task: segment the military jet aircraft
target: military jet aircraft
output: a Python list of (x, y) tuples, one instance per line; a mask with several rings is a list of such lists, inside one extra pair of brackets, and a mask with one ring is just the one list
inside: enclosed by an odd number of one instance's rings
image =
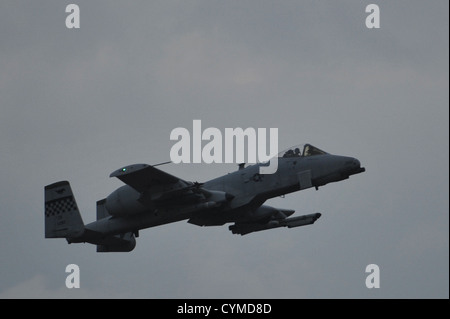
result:
[(321, 186), (346, 179), (365, 170), (355, 158), (329, 154), (309, 144), (291, 148), (278, 154), (278, 171), (273, 174), (259, 174), (259, 166), (268, 164), (260, 163), (248, 166), (241, 163), (236, 171), (203, 183), (188, 182), (147, 164), (138, 164), (126, 166), (111, 173), (110, 177), (116, 177), (126, 184), (113, 192), (104, 199), (97, 201), (97, 221), (84, 225), (69, 183), (65, 181), (57, 182), (45, 187), (45, 238), (66, 238), (68, 243), (89, 243), (97, 245), (97, 252), (128, 252), (134, 250), (136, 243), (135, 237), (139, 237), (139, 230), (187, 219), (189, 223), (201, 226), (223, 225), (227, 223), (235, 223), (228, 228), (234, 234), (245, 235), (254, 232), (282, 227), (292, 228), (312, 224), (322, 215), (318, 213), (288, 218), (295, 210), (274, 208), (263, 204), (268, 199), (313, 187), (317, 189)]

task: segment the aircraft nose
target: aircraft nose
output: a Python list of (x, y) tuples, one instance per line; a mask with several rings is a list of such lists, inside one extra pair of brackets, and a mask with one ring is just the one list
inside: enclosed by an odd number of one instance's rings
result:
[(365, 171), (365, 168), (362, 168), (359, 160), (355, 158), (348, 158), (348, 159), (345, 163), (346, 168), (348, 169), (350, 174), (357, 174)]
[(358, 159), (354, 158), (353, 157), (352, 162), (353, 167), (360, 167), (361, 165), (360, 161)]

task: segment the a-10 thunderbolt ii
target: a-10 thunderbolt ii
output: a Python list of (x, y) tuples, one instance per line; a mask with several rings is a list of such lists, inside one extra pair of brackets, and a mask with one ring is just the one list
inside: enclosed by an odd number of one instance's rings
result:
[(228, 228), (234, 234), (246, 235), (253, 232), (283, 227), (291, 228), (312, 224), (322, 215), (318, 213), (288, 218), (295, 210), (274, 208), (263, 204), (268, 199), (313, 187), (317, 189), (321, 186), (346, 179), (365, 170), (355, 158), (329, 154), (309, 144), (299, 147), (295, 147), (278, 154), (278, 170), (272, 174), (259, 174), (260, 163), (245, 167), (242, 163), (237, 171), (203, 183), (188, 182), (149, 165), (143, 164), (128, 165), (111, 173), (110, 177), (116, 177), (126, 184), (113, 192), (104, 199), (97, 201), (97, 221), (84, 225), (69, 183), (65, 181), (54, 183), (45, 187), (45, 238), (66, 238), (68, 243), (89, 243), (97, 245), (97, 252), (129, 252), (135, 248), (139, 230), (187, 219), (189, 223), (201, 226), (223, 225), (227, 223), (235, 223)]

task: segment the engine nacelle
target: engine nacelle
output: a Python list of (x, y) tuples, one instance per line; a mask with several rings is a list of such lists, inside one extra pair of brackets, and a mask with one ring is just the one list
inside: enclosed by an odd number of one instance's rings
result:
[(134, 235), (131, 233), (128, 233), (120, 235), (121, 238), (119, 243), (105, 243), (102, 245), (97, 245), (97, 252), (128, 252), (132, 251), (135, 247), (136, 245), (136, 241)]
[(141, 213), (149, 209), (139, 201), (141, 194), (129, 186), (126, 185), (119, 188), (113, 192), (107, 197), (105, 202), (105, 206), (109, 214), (113, 216), (122, 216), (133, 215)]

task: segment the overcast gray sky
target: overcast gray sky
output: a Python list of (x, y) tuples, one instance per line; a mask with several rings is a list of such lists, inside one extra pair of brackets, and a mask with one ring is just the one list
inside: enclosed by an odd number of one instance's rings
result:
[[(0, 12), (0, 298), (92, 298), (449, 298), (449, 1), (256, 1), (76, 1), (81, 11), (81, 29), (67, 29), (64, 1), (1, 1)], [(266, 202), (271, 206), (296, 209), (296, 215), (321, 212), (323, 217), (312, 226), (255, 233), (242, 237), (231, 234), (226, 227), (200, 227), (181, 222), (143, 230), (132, 253), (96, 254), (94, 245), (69, 245), (62, 239), (44, 239), (44, 185), (65, 179), (70, 181), (85, 223), (95, 220), (95, 202), (123, 184), (107, 176), (123, 165), (142, 162), (152, 164), (169, 160), (170, 132), (178, 126), (192, 130), (192, 119), (201, 119), (203, 127), (278, 128), (280, 148), (308, 142), (331, 153), (359, 157), (367, 172), (317, 190), (310, 189)], [(160, 168), (185, 180), (205, 181), (236, 169), (235, 165), (171, 164)], [(82, 288), (69, 290), (65, 286), (65, 266), (74, 263), (80, 266)], [(365, 7), (372, 2), (380, 6), (381, 29), (367, 29)], [(380, 289), (366, 289), (366, 265), (374, 263), (380, 267)]]

